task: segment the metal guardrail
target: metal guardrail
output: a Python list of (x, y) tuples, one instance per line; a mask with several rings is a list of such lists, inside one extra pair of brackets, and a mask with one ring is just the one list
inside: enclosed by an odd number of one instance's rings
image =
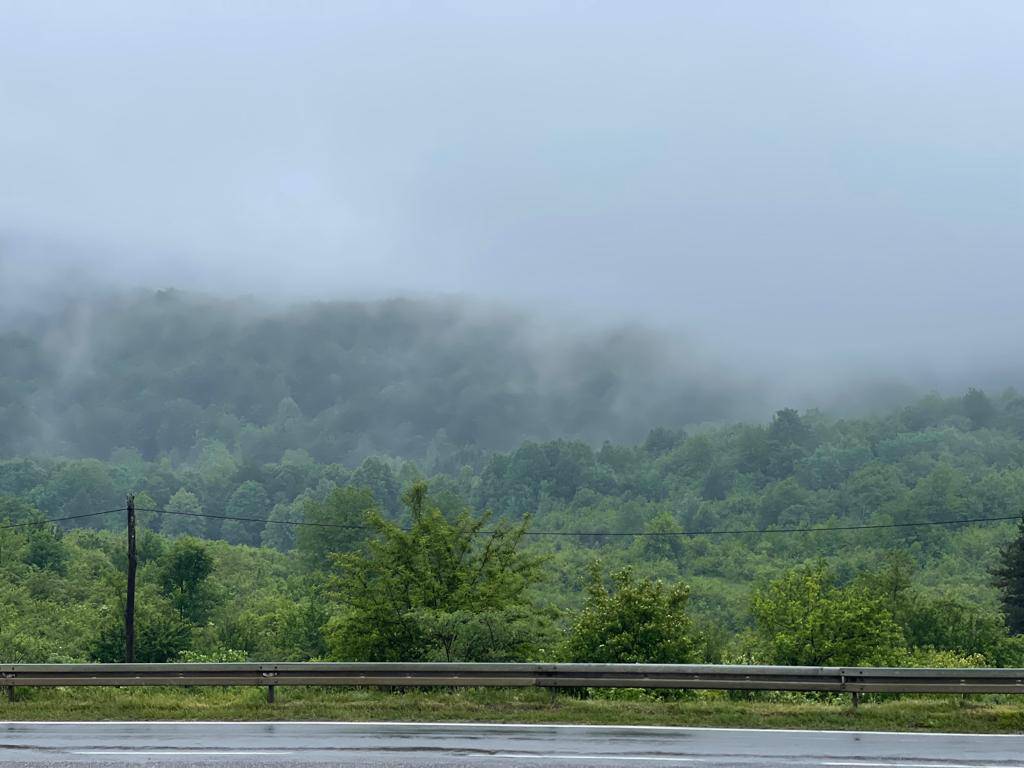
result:
[(699, 689), (852, 692), (856, 704), (860, 693), (1024, 693), (1024, 669), (953, 669), (919, 668), (805, 667), (743, 665), (582, 664), (419, 663), (226, 663), (214, 664), (0, 664), (0, 687), (7, 687), (12, 700), (16, 687), (203, 685), (230, 686), (267, 686), (271, 702), (276, 685), (330, 686), (449, 687), (493, 687)]

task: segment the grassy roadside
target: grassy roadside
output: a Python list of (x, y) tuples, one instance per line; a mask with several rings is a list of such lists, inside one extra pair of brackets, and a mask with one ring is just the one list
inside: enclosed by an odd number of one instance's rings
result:
[(847, 698), (819, 699), (791, 693), (737, 701), (720, 692), (700, 692), (667, 701), (637, 692), (622, 692), (614, 698), (600, 697), (581, 699), (562, 694), (553, 698), (541, 690), (486, 689), (390, 692), (364, 689), (277, 688), (277, 703), (268, 705), (264, 688), (79, 688), (19, 690), (14, 704), (0, 698), (0, 720), (355, 720), (617, 724), (816, 729), (1024, 733), (1024, 702), (1010, 697), (975, 697), (966, 701), (957, 696), (926, 696), (866, 700), (855, 711)]

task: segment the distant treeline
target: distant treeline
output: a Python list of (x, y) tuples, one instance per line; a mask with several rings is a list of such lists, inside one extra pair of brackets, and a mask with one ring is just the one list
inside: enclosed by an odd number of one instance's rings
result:
[[(959, 398), (931, 396), (880, 418), (838, 420), (813, 412), (779, 411), (768, 424), (741, 424), (691, 433), (655, 428), (640, 444), (593, 447), (578, 441), (526, 442), (509, 453), (464, 453), (465, 463), (431, 468), (402, 458), (370, 457), (356, 466), (319, 462), (307, 452), (290, 450), (262, 463), (226, 443), (201, 437), (182, 460), (148, 460), (138, 449), (120, 448), (109, 460), (21, 458), (0, 461), (0, 522), (18, 523), (115, 509), (131, 489), (140, 508), (144, 636), (161, 658), (198, 657), (744, 660), (796, 663), (1024, 663), (1024, 539), (1017, 537), (1024, 490), (1024, 398), (1009, 390), (994, 398), (974, 389)], [(123, 512), (0, 532), (0, 645), (24, 660), (116, 658), (124, 571)], [(656, 625), (651, 648), (636, 650), (619, 619)], [(977, 518), (1010, 518), (1001, 522), (884, 527)], [(773, 534), (787, 528), (846, 528), (855, 529)]]
[(330, 302), (273, 310), (252, 301), (230, 301), (168, 290), (87, 300), (38, 314), (0, 332), (0, 457), (40, 453), (106, 459), (116, 448), (133, 447), (146, 459), (190, 460), (200, 440), (217, 440), (246, 462), (277, 462), (285, 449), (304, 449), (318, 461), (353, 464), (378, 453), (431, 460), (465, 449), (506, 450), (528, 439), (638, 440), (654, 425), (708, 422), (751, 412), (750, 395), (707, 369), (667, 340), (637, 329), (578, 334), (511, 314), (485, 311), (448, 301)]

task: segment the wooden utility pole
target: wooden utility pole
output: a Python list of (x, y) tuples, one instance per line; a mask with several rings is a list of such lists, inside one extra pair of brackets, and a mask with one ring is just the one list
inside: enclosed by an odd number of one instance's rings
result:
[(127, 516), (128, 556), (127, 591), (125, 609), (125, 663), (134, 663), (135, 651), (135, 597), (137, 564), (136, 541), (136, 523), (134, 495), (129, 493), (126, 504)]

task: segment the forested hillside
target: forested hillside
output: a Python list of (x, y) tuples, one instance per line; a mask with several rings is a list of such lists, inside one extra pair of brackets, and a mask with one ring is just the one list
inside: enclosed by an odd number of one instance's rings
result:
[[(930, 397), (883, 417), (850, 421), (783, 409), (767, 424), (741, 424), (694, 432), (656, 428), (638, 445), (605, 443), (599, 450), (575, 441), (527, 442), (510, 452), (465, 451), (426, 463), (378, 455), (353, 466), (319, 461), (307, 451), (288, 449), (266, 461), (237, 444), (201, 436), (191, 449), (150, 460), (147, 451), (122, 447), (108, 459), (13, 458), (0, 462), (0, 519), (17, 526), (0, 530), (0, 652), (4, 660), (117, 659), (124, 583), (124, 512), (78, 517), (121, 507), (132, 490), (141, 516), (140, 653), (146, 658), (415, 658), (636, 660), (749, 659), (787, 663), (1024, 663), (1018, 632), (1024, 630), (1024, 547), (1016, 541), (1024, 487), (1024, 398), (1011, 391), (993, 398), (973, 389), (961, 398)], [(652, 627), (647, 646), (618, 635), (627, 616)], [(54, 525), (24, 525), (44, 518), (76, 518)]]
[(107, 459), (115, 448), (134, 447), (148, 460), (169, 456), (175, 462), (193, 458), (200, 440), (221, 441), (244, 462), (277, 462), (285, 449), (304, 449), (318, 461), (356, 463), (377, 452), (426, 460), (466, 447), (507, 450), (528, 439), (640, 440), (651, 427), (706, 422), (760, 411), (752, 398), (675, 343), (637, 328), (585, 333), (450, 301), (328, 302), (276, 310), (253, 300), (232, 301), (169, 290), (87, 299), (23, 315), (18, 325), (0, 329), (0, 456), (40, 453)]

